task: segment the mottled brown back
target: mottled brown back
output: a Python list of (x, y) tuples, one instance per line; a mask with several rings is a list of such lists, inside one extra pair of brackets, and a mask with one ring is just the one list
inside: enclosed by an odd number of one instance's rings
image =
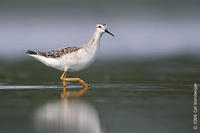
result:
[(83, 47), (66, 47), (68, 48), (64, 48), (57, 50), (53, 50), (49, 52), (39, 52), (36, 54), (49, 58), (57, 58), (62, 56), (62, 55), (74, 52), (82, 48)]

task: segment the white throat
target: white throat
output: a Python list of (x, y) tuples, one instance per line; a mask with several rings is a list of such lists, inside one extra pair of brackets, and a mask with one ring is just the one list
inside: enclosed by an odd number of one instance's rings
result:
[(102, 34), (102, 33), (96, 30), (91, 39), (89, 43), (87, 44), (91, 45), (95, 46), (93, 45), (98, 46), (99, 45)]

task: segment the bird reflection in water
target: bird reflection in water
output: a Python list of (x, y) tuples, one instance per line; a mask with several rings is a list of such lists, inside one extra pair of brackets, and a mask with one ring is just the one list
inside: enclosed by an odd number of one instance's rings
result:
[(36, 132), (43, 133), (103, 133), (102, 128), (100, 122), (99, 116), (96, 110), (93, 106), (86, 102), (77, 98), (72, 98), (75, 97), (80, 96), (89, 88), (82, 88), (81, 90), (77, 91), (65, 91), (61, 93), (61, 96), (62, 100), (50, 103), (48, 103), (36, 110), (34, 118)]
[(81, 90), (75, 91), (68, 91), (70, 90), (66, 91), (66, 87), (64, 87), (62, 93), (61, 92), (61, 97), (62, 99), (66, 99), (70, 97), (78, 97), (83, 95), (88, 89), (87, 85), (86, 87), (79, 89)]

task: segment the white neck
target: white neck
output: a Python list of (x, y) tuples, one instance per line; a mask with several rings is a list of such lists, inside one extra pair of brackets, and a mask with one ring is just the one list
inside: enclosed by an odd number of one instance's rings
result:
[(102, 35), (102, 33), (100, 33), (100, 32), (96, 30), (91, 39), (89, 43), (87, 44), (92, 45), (99, 45), (100, 39)]

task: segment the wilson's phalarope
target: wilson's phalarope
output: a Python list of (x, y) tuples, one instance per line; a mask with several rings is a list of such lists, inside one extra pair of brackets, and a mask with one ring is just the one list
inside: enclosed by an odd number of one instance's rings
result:
[(95, 33), (94, 34), (90, 42), (77, 47), (76, 46), (72, 47), (63, 48), (58, 50), (54, 50), (49, 52), (36, 52), (28, 50), (27, 51), (26, 53), (31, 56), (38, 60), (44, 64), (50, 67), (52, 67), (59, 70), (64, 71), (60, 79), (64, 82), (63, 83), (64, 89), (66, 86), (66, 81), (76, 81), (80, 82), (83, 86), (88, 87), (90, 86), (85, 82), (79, 78), (66, 78), (67, 74), (70, 72), (77, 71), (81, 70), (85, 68), (93, 62), (96, 54), (99, 47), (100, 39), (103, 33), (107, 32), (109, 34), (113, 36), (115, 36), (107, 30), (107, 28), (106, 24), (97, 24)]

